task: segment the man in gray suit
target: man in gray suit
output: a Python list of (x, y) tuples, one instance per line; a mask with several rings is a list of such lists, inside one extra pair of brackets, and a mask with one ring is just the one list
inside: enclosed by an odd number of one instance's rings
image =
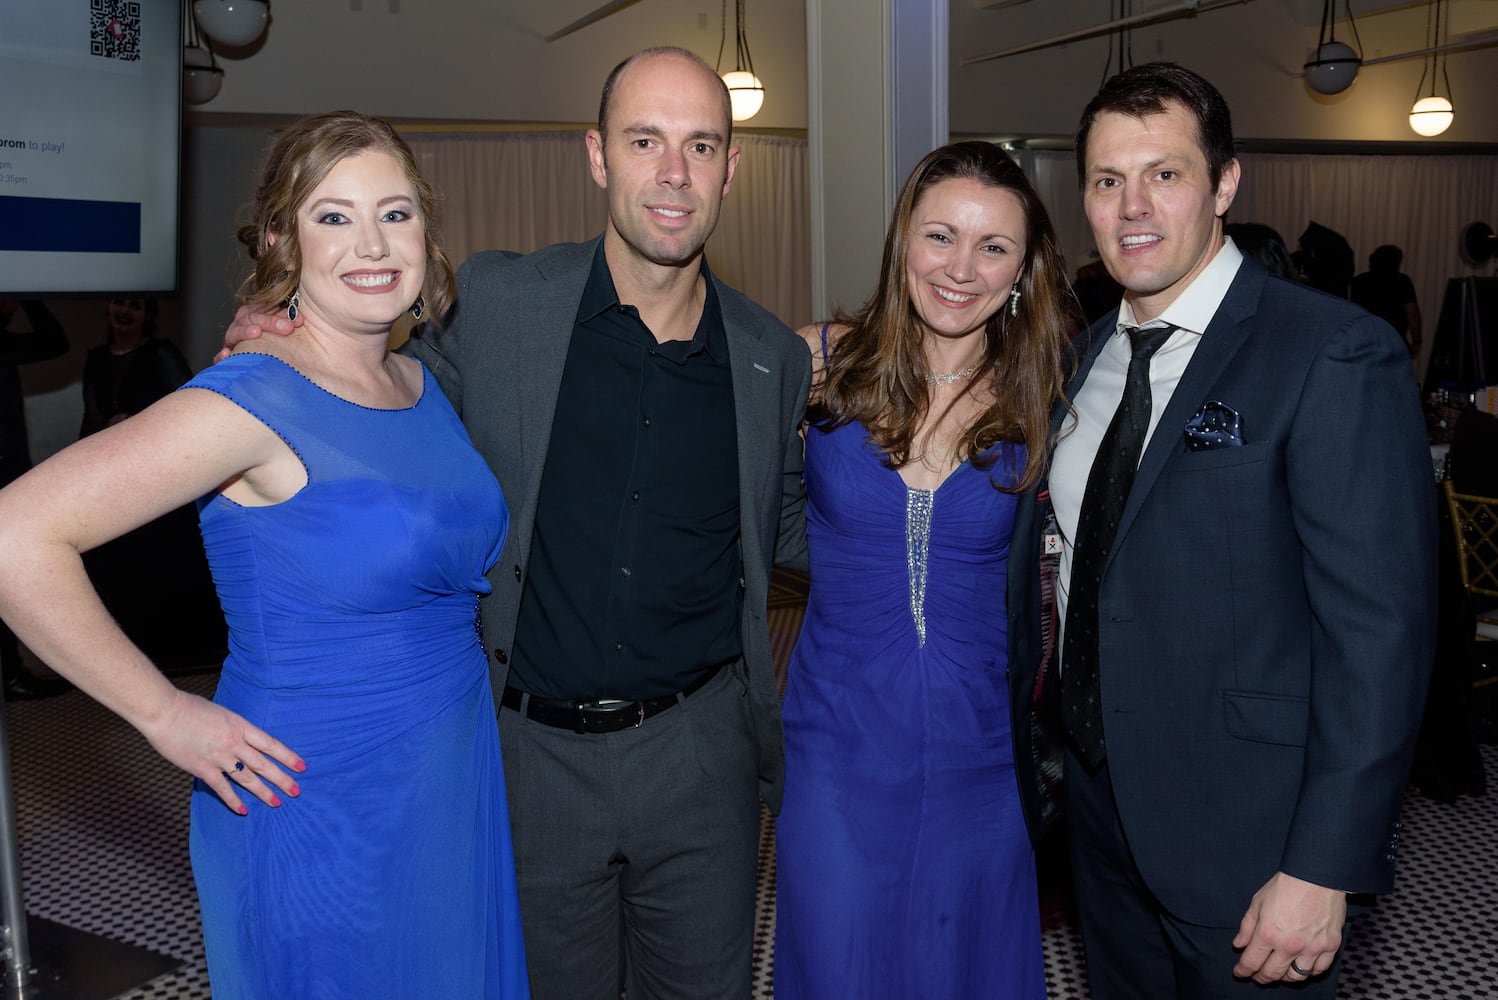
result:
[(770, 565), (805, 561), (800, 425), (810, 378), (807, 349), (780, 321), (713, 277), (702, 254), (737, 166), (727, 91), (709, 65), (683, 49), (651, 49), (623, 61), (605, 82), (597, 128), (586, 137), (592, 176), (608, 192), (609, 220), (604, 236), (587, 244), (552, 246), (528, 255), (477, 253), (460, 269), (458, 303), (442, 331), (420, 331), (407, 348), (433, 370), (506, 492), (512, 524), (481, 613), (497, 700), (532, 990), (538, 1000), (617, 997), (622, 982), (633, 998), (749, 996), (760, 798), (778, 808), (784, 758), (766, 615)]

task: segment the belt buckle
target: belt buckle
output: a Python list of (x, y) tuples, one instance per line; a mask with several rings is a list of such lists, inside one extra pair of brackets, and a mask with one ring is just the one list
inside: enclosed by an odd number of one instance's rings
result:
[[(590, 715), (609, 716), (616, 712), (620, 712), (632, 705), (638, 710), (638, 717), (632, 724), (622, 728), (640, 729), (645, 719), (645, 706), (643, 701), (629, 701), (621, 699), (599, 699), (592, 701), (575, 703), (578, 714), (577, 734), (583, 734), (590, 731), (587, 724)], [(616, 730), (601, 730), (604, 732)]]

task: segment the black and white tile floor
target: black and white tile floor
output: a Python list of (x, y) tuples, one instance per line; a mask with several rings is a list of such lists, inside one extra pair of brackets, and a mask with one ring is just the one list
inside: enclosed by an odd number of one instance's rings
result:
[[(31, 915), (174, 957), (183, 963), (177, 970), (119, 996), (131, 1000), (198, 1000), (209, 996), (187, 849), (188, 780), (160, 760), (134, 731), (79, 692), (49, 700), (7, 705), (24, 894)], [(1372, 914), (1356, 919), (1350, 932), (1339, 997), (1372, 1000), (1481, 1000), (1498, 994), (1498, 794), (1441, 804), (1411, 794), (1404, 810), (1405, 833), (1397, 889)], [(1052, 1000), (1079, 1000), (1088, 996), (1078, 939), (1063, 920), (1050, 920), (1044, 940)], [(774, 906), (773, 826), (767, 822), (761, 845), (762, 874), (756, 927), (755, 998), (772, 996)], [(180, 685), (204, 695), (213, 690), (215, 673), (178, 677)], [(773, 612), (782, 663), (789, 643), (784, 612)], [(1488, 774), (1498, 774), (1498, 747), (1483, 748)]]

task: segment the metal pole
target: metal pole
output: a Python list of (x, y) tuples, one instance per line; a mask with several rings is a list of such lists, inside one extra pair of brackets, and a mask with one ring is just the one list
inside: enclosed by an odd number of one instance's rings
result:
[(1007, 49), (961, 59), (959, 65), (967, 66), (1020, 54), (1054, 47), (1074, 41), (1088, 39), (1128, 28), (1184, 17), (1190, 17), (1228, 6), (1246, 4), (1253, 0), (1181, 0), (1178, 6), (1152, 10)]
[(0, 952), (4, 957), (4, 996), (19, 997), (36, 973), (32, 967), (18, 851), (9, 748), (3, 707), (0, 707), (0, 928), (6, 939), (0, 943)]

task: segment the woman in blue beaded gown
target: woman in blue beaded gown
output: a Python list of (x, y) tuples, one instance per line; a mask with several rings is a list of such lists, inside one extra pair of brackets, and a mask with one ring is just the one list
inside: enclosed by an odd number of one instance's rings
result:
[(1061, 391), (1060, 357), (1072, 329), (1060, 261), (1049, 220), (1025, 176), (1006, 154), (988, 142), (962, 142), (928, 153), (904, 185), (887, 238), (878, 289), (858, 313), (802, 330), (814, 357), (814, 386), (805, 443), (812, 589), (783, 704), (786, 747), (785, 800), (777, 822), (778, 913), (774, 967), (777, 998), (956, 998), (1034, 1000), (1046, 994), (1033, 855), (1020, 806), (1009, 726), (1005, 605), (1007, 554), (1017, 494), (1038, 482), (1047, 452), (1049, 410)]
[[(347, 111), (305, 118), (281, 134), (272, 147), (242, 238), (257, 261), (243, 297), (261, 308), (281, 303), (306, 319), (293, 336), (255, 341), (147, 410), (62, 452), (0, 494), (0, 611), (40, 657), (140, 730), (163, 757), (195, 776), (190, 843), (213, 993), (216, 999), (437, 998), (512, 1000), (528, 995), (494, 707), (476, 628), (477, 603), (509, 522), (501, 491), (428, 371), (386, 349), (392, 326), (407, 308), (442, 315), (453, 294), (453, 272), (433, 237), (434, 199), (404, 142), (383, 122)], [(190, 499), (198, 499), (206, 549), (230, 630), (230, 650), (212, 703), (174, 687), (110, 620), (82, 571), (78, 554)]]

